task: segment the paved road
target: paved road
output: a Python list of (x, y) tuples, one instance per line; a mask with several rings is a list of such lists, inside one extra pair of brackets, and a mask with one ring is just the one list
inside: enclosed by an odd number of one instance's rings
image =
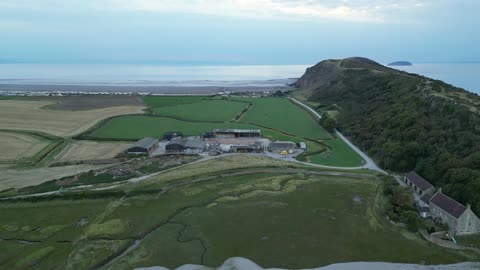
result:
[[(381, 172), (381, 173), (388, 174), (387, 172), (383, 170), (379, 167), (376, 164), (372, 159), (351, 142), (337, 130), (335, 130), (336, 135), (338, 136), (356, 152), (366, 161), (365, 165), (360, 167), (360, 168), (364, 168)], [(297, 100), (293, 98), (288, 98), (291, 100), (309, 111), (313, 114), (319, 119), (321, 119), (321, 116), (314, 110), (308, 106)]]

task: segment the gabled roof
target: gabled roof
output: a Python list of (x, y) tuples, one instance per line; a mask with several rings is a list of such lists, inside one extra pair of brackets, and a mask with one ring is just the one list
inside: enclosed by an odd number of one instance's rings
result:
[(293, 148), (291, 147), (296, 148), (296, 144), (294, 142), (286, 141), (278, 141), (270, 143), (269, 147), (272, 149)]
[(201, 140), (191, 139), (187, 139), (184, 145), (187, 148), (196, 148), (201, 149), (205, 148), (206, 144), (206, 142)]
[(431, 184), (426, 180), (415, 172), (413, 171), (410, 172), (404, 175), (413, 183), (413, 184), (423, 191), (425, 191), (431, 188), (433, 188), (433, 185)]
[(466, 210), (468, 208), (453, 199), (444, 194), (440, 192), (437, 192), (430, 200), (431, 204), (438, 206), (440, 208), (452, 216), (458, 219)]
[(158, 142), (158, 140), (154, 138), (143, 138), (135, 143), (132, 147), (139, 147), (147, 149), (151, 148), (152, 146)]
[(184, 146), (185, 142), (186, 144), (187, 139), (185, 138), (179, 137), (175, 137), (177, 138), (174, 138), (167, 143), (167, 147), (168, 145), (177, 144)]
[(194, 139), (180, 138), (175, 138), (171, 140), (167, 145), (177, 144), (181, 145), (186, 148), (197, 148), (201, 149), (205, 148), (206, 144), (206, 142), (201, 140)]

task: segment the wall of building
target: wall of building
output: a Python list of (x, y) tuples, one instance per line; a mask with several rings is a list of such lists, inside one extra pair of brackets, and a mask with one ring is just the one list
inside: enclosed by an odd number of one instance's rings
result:
[(169, 152), (180, 152), (184, 151), (185, 147), (179, 144), (169, 144), (167, 145), (166, 146), (166, 151)]
[(403, 179), (406, 184), (414, 189), (415, 192), (420, 195), (423, 195), (428, 193), (433, 195), (434, 191), (434, 188), (431, 188), (427, 190), (423, 191), (419, 188), (405, 176), (404, 177)]
[(457, 219), (446, 212), (437, 206), (431, 203), (429, 207), (432, 215), (433, 220), (434, 219), (440, 217), (443, 223), (448, 224), (450, 230), (455, 232), (456, 234), (457, 230)]
[(131, 153), (148, 153), (148, 150), (144, 148), (138, 147), (132, 147), (126, 150), (128, 151), (126, 152)]
[(480, 220), (470, 208), (468, 208), (460, 218), (459, 217), (457, 228), (457, 234), (461, 235), (462, 234), (473, 234), (480, 233)]

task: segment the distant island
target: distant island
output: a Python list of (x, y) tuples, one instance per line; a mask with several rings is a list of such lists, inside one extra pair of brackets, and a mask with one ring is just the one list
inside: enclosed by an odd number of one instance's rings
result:
[(387, 65), (389, 66), (410, 66), (414, 65), (410, 62), (406, 61), (394, 61), (396, 62), (392, 62)]

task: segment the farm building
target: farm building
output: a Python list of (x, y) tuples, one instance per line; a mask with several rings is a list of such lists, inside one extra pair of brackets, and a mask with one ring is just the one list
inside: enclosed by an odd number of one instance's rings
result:
[(269, 139), (263, 138), (261, 139), (260, 139), (256, 141), (255, 140), (255, 145), (260, 147), (264, 152), (267, 151), (269, 146), (271, 142)]
[(157, 139), (153, 138), (143, 138), (127, 149), (127, 153), (132, 154), (148, 154), (155, 150), (157, 147), (158, 149), (159, 142)]
[(231, 147), (231, 151), (237, 153), (251, 153), (255, 152), (257, 153), (262, 152), (263, 149), (258, 145), (232, 145)]
[(433, 194), (435, 190), (434, 186), (431, 184), (426, 180), (415, 172), (413, 171), (412, 171), (404, 175), (404, 181), (408, 186), (412, 187), (417, 194), (422, 195), (427, 194), (425, 193)]
[(434, 221), (448, 224), (450, 230), (456, 235), (464, 235), (480, 233), (480, 220), (476, 214), (471, 209), (470, 205), (465, 206), (444, 194), (443, 194), (441, 188), (430, 198), (429, 208)]
[(163, 138), (164, 140), (168, 140), (169, 141), (174, 138), (181, 137), (184, 135), (182, 133), (177, 131), (178, 132), (168, 132), (164, 133)]
[(216, 137), (227, 138), (252, 137), (261, 137), (261, 131), (258, 129), (214, 129), (214, 133)]
[(203, 152), (206, 148), (206, 142), (204, 141), (192, 138), (173, 138), (166, 146), (166, 152), (169, 153), (198, 153)]
[(277, 141), (269, 144), (269, 150), (273, 152), (280, 152), (284, 151), (291, 152), (295, 151), (296, 147), (296, 145), (294, 142), (286, 141)]
[(299, 145), (300, 145), (300, 149), (305, 150), (307, 150), (307, 147), (305, 142), (300, 142)]

